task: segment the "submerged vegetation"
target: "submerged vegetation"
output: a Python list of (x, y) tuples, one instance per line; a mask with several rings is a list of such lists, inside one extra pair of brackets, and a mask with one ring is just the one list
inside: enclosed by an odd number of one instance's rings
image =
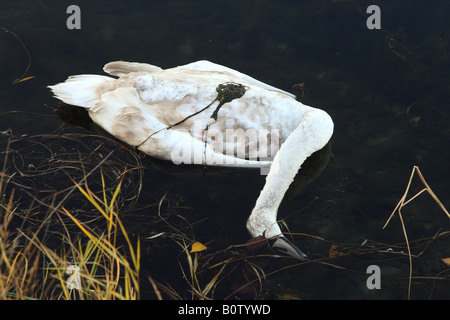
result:
[[(117, 176), (115, 189), (107, 186), (102, 168), (110, 159), (111, 153), (106, 156), (89, 172), (85, 172), (84, 163), (80, 159), (79, 166), (63, 158), (68, 155), (52, 153), (50, 158), (42, 158), (38, 165), (30, 163), (17, 163), (17, 160), (31, 161), (20, 156), (19, 150), (12, 150), (8, 139), (0, 181), (0, 190), (2, 195), (0, 211), (0, 299), (139, 299), (139, 275), (140, 251), (139, 237), (136, 243), (132, 243), (118, 214), (122, 183), (127, 173), (126, 170)], [(23, 182), (37, 183), (56, 173), (63, 174), (74, 186), (61, 191), (40, 189), (36, 193), (35, 186)], [(85, 220), (76, 209), (68, 209), (69, 200), (77, 191), (97, 210), (90, 214), (89, 220)], [(95, 193), (89, 187), (88, 180), (93, 173), (98, 175), (99, 192)], [(83, 178), (77, 182), (69, 175), (71, 170), (83, 170)], [(51, 152), (51, 146), (46, 145), (47, 151)], [(10, 159), (12, 166), (8, 166), (8, 155)], [(26, 145), (20, 151), (27, 150)], [(42, 139), (39, 143), (44, 146)]]

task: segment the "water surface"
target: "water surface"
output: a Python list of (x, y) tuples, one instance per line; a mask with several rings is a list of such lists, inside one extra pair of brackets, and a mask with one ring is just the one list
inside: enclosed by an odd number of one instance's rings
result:
[[(0, 25), (18, 35), (30, 53), (32, 63), (27, 75), (36, 78), (16, 84), (10, 84), (25, 72), (29, 60), (20, 43), (11, 34), (0, 32), (0, 111), (1, 151), (5, 150), (8, 136), (20, 140), (31, 136), (57, 154), (59, 146), (66, 153), (94, 150), (100, 145), (104, 156), (111, 150), (117, 150), (117, 171), (121, 161), (137, 162), (115, 142), (88, 135), (87, 130), (66, 124), (49, 107), (57, 103), (46, 86), (63, 81), (68, 75), (84, 73), (102, 74), (103, 64), (115, 60), (147, 62), (165, 68), (205, 59), (233, 68), (282, 89), (301, 95), (303, 103), (326, 110), (335, 121), (335, 132), (331, 141), (332, 157), (320, 176), (300, 192), (286, 200), (279, 213), (285, 220), (296, 242), (315, 262), (299, 265), (289, 259), (258, 258), (254, 260), (268, 276), (258, 288), (257, 299), (407, 299), (409, 266), (404, 237), (397, 215), (383, 231), (383, 226), (405, 191), (413, 166), (418, 166), (438, 198), (448, 207), (450, 119), (449, 100), (449, 2), (434, 0), (432, 5), (417, 1), (267, 1), (95, 1), (77, 1), (81, 11), (81, 29), (70, 30), (66, 27), (68, 0), (16, 1), (3, 0), (0, 6)], [(159, 282), (171, 284), (185, 298), (189, 298), (187, 285), (180, 271), (184, 260), (180, 248), (168, 234), (170, 229), (158, 216), (158, 212), (169, 217), (168, 221), (218, 252), (233, 244), (243, 244), (248, 238), (244, 223), (264, 183), (264, 179), (257, 170), (220, 173), (209, 167), (206, 174), (202, 168), (195, 174), (188, 168), (178, 173), (171, 164), (155, 163), (144, 157), (141, 195), (135, 209), (124, 218), (131, 235), (143, 238), (142, 277), (142, 298), (156, 299), (147, 279), (149, 275)], [(450, 256), (448, 236), (449, 220), (432, 198), (425, 193), (402, 210), (414, 254), (411, 299), (450, 299), (448, 266), (440, 260)], [(25, 155), (21, 168), (32, 170), (48, 156), (34, 143), (19, 142), (11, 146)], [(236, 298), (231, 294), (234, 283), (244, 283), (247, 271), (235, 272), (218, 287), (215, 298)], [(369, 30), (366, 26), (368, 4), (377, 4), (381, 10), (381, 30)], [(382, 274), (381, 289), (368, 290), (366, 269), (371, 265), (379, 265)], [(45, 184), (57, 189), (66, 177), (56, 177)], [(52, 137), (69, 133), (76, 134), (76, 139), (57, 141)], [(416, 175), (411, 189), (412, 195), (423, 187)], [(136, 178), (131, 175), (129, 193), (133, 195)], [(301, 83), (304, 89), (295, 93), (294, 85)], [(150, 240), (145, 239), (161, 232), (166, 235)], [(437, 234), (444, 234), (433, 241), (426, 241)]]

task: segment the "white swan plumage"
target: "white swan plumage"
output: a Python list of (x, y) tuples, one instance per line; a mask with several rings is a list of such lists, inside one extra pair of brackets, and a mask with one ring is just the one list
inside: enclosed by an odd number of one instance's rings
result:
[[(265, 184), (247, 221), (247, 228), (252, 237), (265, 237), (272, 246), (300, 259), (307, 259), (306, 255), (284, 237), (277, 222), (278, 207), (295, 176), (306, 158), (326, 145), (333, 134), (333, 121), (325, 111), (307, 106), (295, 100), (295, 96), (230, 68), (202, 60), (179, 67), (166, 69), (143, 63), (117, 61), (106, 64), (103, 69), (109, 76), (87, 74), (71, 76), (64, 82), (49, 87), (57, 98), (68, 104), (86, 108), (93, 121), (117, 138), (151, 156), (176, 163), (201, 164), (217, 166), (260, 167), (268, 170)], [(237, 89), (238, 94), (224, 97)]]

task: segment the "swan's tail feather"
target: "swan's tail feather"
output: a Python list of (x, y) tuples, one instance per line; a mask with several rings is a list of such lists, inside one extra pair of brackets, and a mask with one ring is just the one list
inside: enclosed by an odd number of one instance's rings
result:
[(52, 86), (48, 86), (54, 94), (54, 96), (65, 103), (86, 108), (90, 108), (99, 102), (103, 93), (109, 91), (112, 85), (112, 82), (116, 79), (106, 76), (85, 74), (81, 75), (71, 76), (64, 82)]

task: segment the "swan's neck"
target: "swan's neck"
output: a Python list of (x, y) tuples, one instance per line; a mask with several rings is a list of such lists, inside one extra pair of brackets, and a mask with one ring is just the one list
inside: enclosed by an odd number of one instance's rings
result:
[(258, 198), (247, 223), (247, 227), (253, 238), (264, 234), (266, 238), (272, 237), (281, 234), (281, 230), (277, 223), (277, 216), (278, 208), (286, 192), (304, 161), (314, 152), (323, 148), (329, 140), (333, 131), (333, 123), (328, 114), (321, 110), (317, 109), (312, 109), (305, 114), (305, 117), (298, 127), (290, 134), (277, 153), (274, 159), (269, 172), (267, 176), (265, 185)]

